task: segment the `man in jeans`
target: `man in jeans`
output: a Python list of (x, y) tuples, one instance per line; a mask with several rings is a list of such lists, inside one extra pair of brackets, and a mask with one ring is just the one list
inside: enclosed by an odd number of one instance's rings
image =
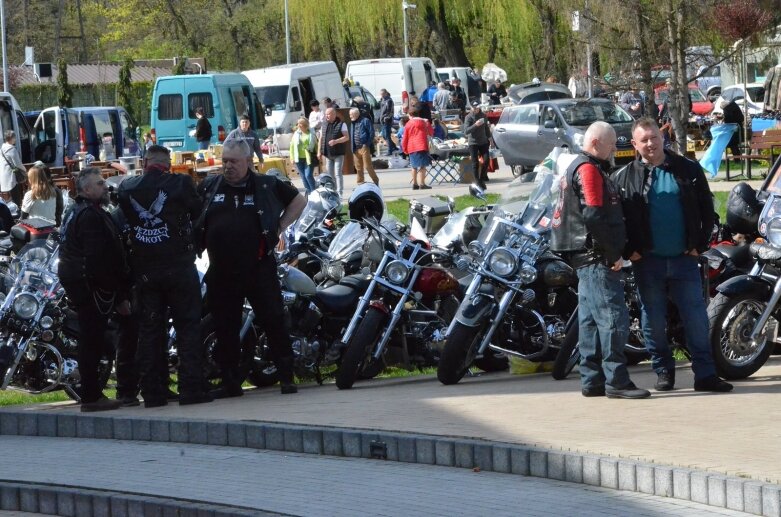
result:
[(654, 369), (658, 376), (656, 391), (668, 391), (675, 388), (675, 362), (666, 335), (668, 298), (675, 302), (684, 325), (687, 347), (691, 355), (695, 391), (729, 392), (734, 387), (717, 376), (708, 337), (709, 325), (698, 260), (699, 253), (707, 250), (714, 221), (714, 209), (712, 195), (701, 166), (697, 163), (664, 149), (662, 134), (652, 118), (640, 118), (633, 124), (632, 143), (641, 157), (615, 173), (614, 179), (622, 195), (628, 233), (628, 244), (625, 253), (632, 262), (640, 297), (645, 345), (652, 357)]
[(394, 112), (394, 104), (389, 92), (385, 89), (380, 89), (381, 101), (380, 122), (381, 126), (381, 135), (386, 142), (387, 148), (387, 156), (391, 156), (394, 152), (398, 151), (398, 148), (391, 138)]
[(566, 174), (561, 180), (559, 199), (553, 214), (551, 248), (562, 254), (577, 272), (579, 280), (578, 292), (579, 346), (581, 357), (580, 367), (582, 395), (586, 397), (605, 396), (612, 398), (647, 398), (651, 392), (636, 387), (629, 378), (624, 351), (629, 329), (629, 320), (622, 279), (622, 256), (626, 235), (620, 198), (606, 171), (610, 169), (609, 160), (615, 151), (616, 135), (612, 127), (604, 122), (595, 122), (586, 130), (582, 151), (568, 168)]
[(327, 108), (325, 114), (325, 119), (319, 136), (320, 148), (319, 146), (318, 158), (321, 163), (325, 160), (326, 173), (336, 180), (336, 184), (339, 195), (343, 196), (343, 166), (346, 144), (350, 140), (347, 127), (337, 116), (335, 108)]
[(379, 180), (372, 164), (372, 152), (374, 140), (374, 129), (371, 120), (367, 117), (361, 114), (359, 108), (355, 107), (350, 109), (349, 115), (352, 122), (351, 128), (352, 134), (352, 150), (354, 155), (355, 167), (357, 174), (357, 184), (361, 184), (365, 182), (364, 172), (368, 173), (374, 183), (379, 185)]

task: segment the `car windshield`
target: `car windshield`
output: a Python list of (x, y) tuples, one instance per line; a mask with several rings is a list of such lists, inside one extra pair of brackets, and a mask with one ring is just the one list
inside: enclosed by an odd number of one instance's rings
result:
[(586, 127), (597, 121), (603, 121), (612, 124), (627, 122), (632, 122), (633, 118), (620, 107), (615, 104), (608, 102), (601, 103), (587, 102), (581, 102), (574, 104), (560, 105), (559, 108), (566, 123), (571, 126), (582, 127)]
[(256, 90), (257, 95), (263, 106), (271, 108), (273, 110), (285, 110), (287, 106), (288, 90), (288, 85), (278, 85), (276, 86), (258, 87)]

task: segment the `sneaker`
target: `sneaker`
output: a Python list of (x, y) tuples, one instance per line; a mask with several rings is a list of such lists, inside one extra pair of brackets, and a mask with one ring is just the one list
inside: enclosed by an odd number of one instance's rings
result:
[(116, 400), (109, 399), (104, 396), (102, 396), (96, 400), (92, 402), (82, 403), (80, 410), (82, 412), (94, 412), (112, 410), (118, 409), (121, 405), (120, 401)]
[(612, 388), (606, 388), (606, 396), (609, 398), (638, 399), (648, 398), (652, 394), (647, 390), (637, 388), (634, 383), (630, 383), (625, 387), (620, 389)]
[(116, 400), (120, 402), (121, 407), (132, 407), (139, 406), (140, 402), (138, 398), (134, 396), (118, 396)]
[(674, 389), (675, 379), (675, 370), (670, 370), (664, 369), (658, 374), (658, 378), (656, 383), (654, 387), (656, 391), (670, 391)]
[(421, 187), (417, 184), (413, 184), (412, 189), (415, 190), (419, 190), (420, 188)]
[(428, 185), (424, 184), (422, 186), (421, 184), (419, 188), (422, 190), (432, 189), (432, 187)]
[(604, 385), (599, 387), (585, 388), (582, 389), (582, 395), (585, 397), (598, 397), (605, 396), (606, 392)]
[(699, 380), (695, 380), (694, 387), (694, 391), (721, 392), (729, 392), (733, 390), (733, 385), (726, 382), (717, 376), (716, 375)]
[(180, 394), (179, 399), (179, 406), (187, 405), (191, 405), (204, 403), (208, 403), (214, 401), (214, 397), (208, 392), (194, 392), (196, 393), (186, 395)]

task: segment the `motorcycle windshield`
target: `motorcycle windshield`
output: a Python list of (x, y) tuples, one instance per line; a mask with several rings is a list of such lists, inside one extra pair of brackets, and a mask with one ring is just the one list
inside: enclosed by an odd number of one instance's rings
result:
[(46, 292), (56, 290), (59, 284), (57, 269), (59, 261), (58, 246), (52, 247), (43, 240), (30, 242), (24, 246), (11, 262), (10, 269), (15, 278), (14, 282), (16, 287), (25, 291), (38, 290)]
[(434, 236), (431, 240), (431, 244), (435, 247), (444, 249), (449, 247), (454, 242), (461, 238), (467, 219), (467, 215), (466, 211), (461, 211), (450, 216), (447, 221)]
[(300, 241), (301, 237), (309, 235), (314, 228), (324, 220), (326, 213), (326, 208), (324, 207), (323, 200), (319, 192), (316, 190), (310, 193), (307, 199), (307, 203), (297, 221), (294, 236), (296, 242)]
[(531, 231), (538, 233), (544, 233), (549, 230), (553, 209), (558, 198), (559, 186), (558, 175), (550, 172), (537, 173), (535, 182), (525, 182), (517, 177), (502, 194), (501, 200), (491, 213), (478, 236), (478, 241), (485, 246), (504, 241), (511, 227), (499, 223), (498, 219), (511, 220)]
[(337, 234), (329, 246), (328, 253), (333, 260), (340, 260), (347, 257), (353, 252), (361, 249), (368, 236), (368, 230), (361, 227), (360, 223), (356, 222), (348, 222)]

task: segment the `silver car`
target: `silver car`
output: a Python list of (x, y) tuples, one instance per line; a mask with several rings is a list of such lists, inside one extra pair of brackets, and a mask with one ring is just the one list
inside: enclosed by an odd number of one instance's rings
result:
[(528, 172), (545, 158), (554, 147), (566, 147), (578, 152), (582, 145), (585, 131), (590, 124), (597, 121), (605, 121), (613, 126), (618, 137), (615, 159), (617, 165), (631, 162), (635, 155), (631, 142), (631, 129), (634, 119), (622, 108), (608, 99), (559, 99), (539, 102), (505, 108), (493, 132), (493, 138), (503, 157), (506, 164), (510, 166), (515, 176)]

